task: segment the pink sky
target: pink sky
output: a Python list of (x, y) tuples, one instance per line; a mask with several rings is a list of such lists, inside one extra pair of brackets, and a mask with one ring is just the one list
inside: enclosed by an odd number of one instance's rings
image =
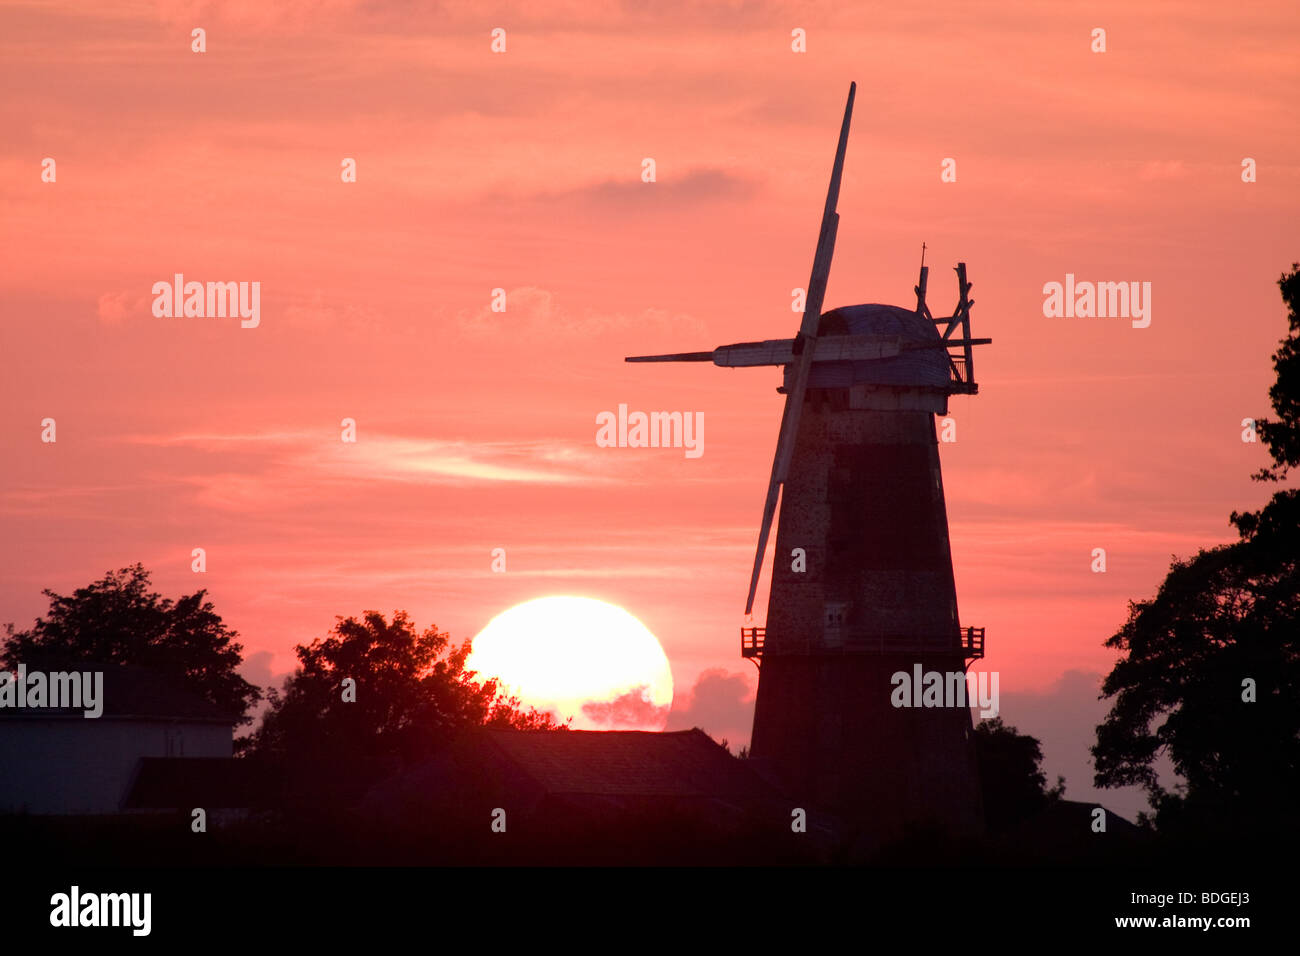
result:
[[(371, 3), (11, 3), (0, 14), (0, 197), (5, 267), (0, 272), (0, 353), (6, 358), (0, 436), (0, 619), (25, 627), (47, 607), (41, 588), (69, 591), (138, 559), (169, 597), (203, 587), (246, 644), (251, 676), (266, 682), (292, 667), (292, 646), (324, 634), (336, 616), (400, 608), (463, 639), (510, 605), (545, 594), (585, 594), (626, 607), (659, 637), (673, 666), (679, 720), (744, 743), (755, 673), (738, 655), (737, 630), (781, 407), (778, 370), (624, 365), (623, 356), (793, 335), (790, 290), (806, 283), (847, 83), (859, 83), (826, 307), (869, 301), (911, 305), (921, 241), (928, 243), (933, 311), (951, 311), (958, 259), (974, 281), (974, 332), (995, 339), (976, 359), (981, 395), (952, 400), (959, 440), (941, 449), (962, 620), (989, 628), (986, 667), (1000, 671), (1004, 717), (1045, 738), (1049, 772), (1066, 772), (1072, 797), (1090, 792), (1078, 746), (1028, 721), (1035, 703), (1069, 691), (1080, 741), (1104, 712), (1077, 690), (1113, 662), (1102, 643), (1162, 578), (1171, 557), (1229, 540), (1228, 512), (1261, 504), (1269, 490), (1248, 480), (1266, 455), (1240, 440), (1241, 418), (1266, 415), (1272, 351), (1286, 329), (1275, 279), (1297, 257), (1299, 24), (1292, 4), (1094, 4), (1084, 11), (1030, 2), (838, 9), (830, 4), (528, 4), (447, 3), (379, 13)], [(237, 319), (153, 317), (151, 285), (178, 272), (196, 280), (261, 282), (261, 326), (242, 330)], [(705, 450), (596, 448), (595, 415), (618, 407), (705, 413)], [(1079, 279), (1151, 282), (1153, 322), (1043, 317), (1043, 283)], [(208, 549), (207, 575), (190, 572), (191, 548)], [(358, 421), (358, 444), (338, 441), (343, 417)], [(1092, 548), (1108, 550), (1107, 574), (1090, 572)], [(507, 53), (491, 53), (489, 31), (507, 29)], [(207, 29), (207, 53), (191, 53), (191, 28)], [(340, 182), (342, 158), (357, 159), (358, 182)], [(57, 444), (39, 441), (44, 417), (57, 419)], [(790, 52), (792, 29), (806, 29), (808, 54)], [(506, 314), (487, 310), (496, 287), (508, 290)], [(1258, 183), (1241, 182), (1243, 157), (1258, 161)], [(1090, 52), (1092, 28), (1106, 28), (1107, 52)], [(507, 549), (507, 573), (490, 572), (494, 547)], [(656, 159), (657, 183), (641, 183), (642, 158)], [(943, 158), (956, 159), (957, 183), (940, 182)], [(42, 158), (56, 159), (57, 183), (41, 182)]]

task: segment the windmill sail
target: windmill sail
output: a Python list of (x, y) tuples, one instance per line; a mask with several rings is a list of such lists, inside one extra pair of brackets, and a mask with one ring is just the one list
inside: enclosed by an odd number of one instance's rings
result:
[(803, 398), (817, 345), (816, 336), (838, 228), (837, 204), (856, 88), (856, 83), (851, 83), (837, 148), (820, 231), (805, 300), (805, 308), (796, 342), (801, 344), (793, 383), (788, 390), (761, 522), (754, 565), (744, 613), (751, 614), (768, 540), (781, 486), (787, 475), (802, 407)]

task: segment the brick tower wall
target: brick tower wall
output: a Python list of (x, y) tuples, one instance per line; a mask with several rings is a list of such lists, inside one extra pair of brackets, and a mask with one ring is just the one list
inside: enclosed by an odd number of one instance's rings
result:
[[(980, 829), (982, 815), (968, 708), (896, 708), (890, 704), (895, 671), (964, 671), (945, 505), (933, 417), (924, 395), (859, 387), (808, 391), (790, 470), (783, 492), (751, 749), (793, 795), (835, 814), (878, 841), (900, 835), (909, 823), (934, 823), (961, 834)], [(792, 570), (795, 548), (805, 549), (806, 570)]]

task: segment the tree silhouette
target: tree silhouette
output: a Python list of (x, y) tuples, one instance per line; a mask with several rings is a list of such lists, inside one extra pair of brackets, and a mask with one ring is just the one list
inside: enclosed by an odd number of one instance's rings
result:
[(295, 648), (300, 667), (286, 681), (282, 692), (270, 691), (270, 706), (250, 744), (250, 756), (278, 769), (288, 801), (346, 802), (379, 778), (434, 754), (462, 729), (476, 725), (533, 729), (558, 727), (550, 714), (520, 707), (519, 699), (503, 695), (494, 680), (478, 681), (475, 673), (464, 668), (471, 644), (452, 645), (449, 636), (432, 626), (419, 634), (405, 611), (397, 611), (388, 622), (380, 612), (366, 611), (362, 618), (339, 618), (328, 636)]
[(1285, 478), (1290, 468), (1300, 465), (1300, 263), (1293, 263), (1291, 273), (1282, 275), (1278, 282), (1284, 303), (1288, 310), (1289, 333), (1280, 343), (1273, 357), (1276, 380), (1268, 393), (1277, 419), (1261, 419), (1257, 424), (1260, 439), (1267, 447), (1274, 462), (1273, 466), (1262, 470), (1255, 476), (1257, 480), (1279, 481)]
[(1041, 770), (1042, 753), (1040, 741), (1032, 736), (1020, 734), (1015, 727), (1006, 725), (1000, 717), (982, 720), (974, 729), (974, 741), (986, 821), (990, 830), (998, 831), (1031, 817), (1065, 793), (1064, 777), (1058, 777), (1056, 786), (1048, 790), (1045, 776)]
[(0, 664), (13, 671), (21, 663), (35, 670), (82, 670), (88, 665), (140, 666), (174, 679), (181, 686), (208, 701), (242, 725), (252, 721), (248, 711), (261, 697), (261, 691), (238, 674), (243, 649), (236, 632), (226, 627), (201, 589), (174, 602), (149, 589), (150, 574), (139, 563), (107, 574), (102, 579), (65, 596), (48, 589), (42, 591), (50, 600), (49, 611), (28, 630), (15, 632), (13, 623), (7, 624)]
[[(1300, 780), (1300, 578), (1296, 567), (1300, 543), (1300, 500), (1295, 489), (1278, 491), (1261, 511), (1230, 515), (1240, 540), (1175, 561), (1153, 600), (1130, 602), (1128, 620), (1105, 644), (1123, 654), (1102, 685), (1103, 697), (1115, 699), (1093, 747), (1097, 786), (1142, 785), (1155, 809), (1157, 826), (1221, 827), (1233, 823), (1275, 828), (1293, 818), (1296, 788)], [(1269, 392), (1277, 419), (1259, 422), (1258, 431), (1275, 464), (1254, 476), (1257, 480), (1280, 481), (1300, 457), (1300, 263), (1278, 281), (1288, 310), (1289, 334), (1273, 357), (1278, 380)], [(1164, 751), (1186, 783), (1175, 793), (1160, 787), (1153, 761)]]

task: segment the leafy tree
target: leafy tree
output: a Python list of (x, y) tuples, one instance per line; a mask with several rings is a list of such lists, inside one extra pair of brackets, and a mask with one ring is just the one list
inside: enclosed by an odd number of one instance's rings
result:
[(1293, 263), (1291, 273), (1282, 275), (1278, 282), (1283, 300), (1288, 310), (1289, 335), (1282, 340), (1273, 356), (1276, 379), (1268, 394), (1277, 418), (1260, 420), (1256, 425), (1260, 439), (1267, 447), (1274, 463), (1253, 476), (1258, 480), (1279, 481), (1285, 478), (1290, 468), (1300, 465), (1300, 263)]
[(261, 697), (261, 691), (238, 674), (243, 649), (236, 632), (227, 628), (202, 589), (173, 602), (150, 590), (150, 574), (139, 563), (116, 571), (68, 596), (44, 589), (50, 600), (49, 611), (28, 630), (15, 632), (13, 623), (7, 624), (0, 664), (12, 671), (21, 663), (34, 670), (82, 669), (88, 664), (145, 667), (161, 675), (173, 677), (179, 684), (244, 724), (252, 721), (248, 711)]
[(1035, 737), (1020, 734), (1015, 727), (1006, 725), (1000, 717), (982, 720), (974, 729), (975, 748), (986, 820), (990, 830), (1000, 830), (1033, 816), (1053, 801), (1062, 797), (1065, 789), (1064, 778), (1058, 776), (1056, 786), (1050, 789), (1041, 768), (1042, 754), (1040, 741)]
[[(270, 706), (251, 744), (251, 756), (279, 767), (287, 784), (286, 796), (291, 802), (310, 793), (315, 802), (355, 796), (378, 777), (436, 753), (458, 730), (477, 725), (522, 729), (542, 729), (558, 727), (551, 714), (522, 708), (518, 699), (502, 695), (495, 680), (477, 681), (475, 672), (464, 669), (471, 644), (452, 645), (448, 635), (431, 626), (420, 634), (404, 611), (397, 611), (388, 622), (380, 612), (366, 611), (362, 619), (339, 617), (329, 636), (295, 648), (300, 667), (286, 681), (282, 692), (270, 691)], [(345, 689), (348, 678), (356, 683)]]
[[(1097, 786), (1142, 785), (1155, 809), (1157, 826), (1220, 826), (1238, 821), (1273, 828), (1292, 817), (1300, 769), (1300, 502), (1296, 489), (1279, 490), (1259, 512), (1230, 515), (1240, 539), (1174, 562), (1153, 600), (1130, 602), (1128, 620), (1105, 644), (1123, 655), (1102, 685), (1103, 698), (1115, 698), (1093, 748)], [(1289, 315), (1289, 334), (1273, 357), (1277, 380), (1269, 395), (1278, 418), (1259, 422), (1258, 431), (1275, 464), (1254, 476), (1257, 480), (1280, 481), (1300, 457), (1300, 263), (1278, 281)], [(1153, 762), (1166, 752), (1185, 783), (1172, 793), (1160, 787)]]

